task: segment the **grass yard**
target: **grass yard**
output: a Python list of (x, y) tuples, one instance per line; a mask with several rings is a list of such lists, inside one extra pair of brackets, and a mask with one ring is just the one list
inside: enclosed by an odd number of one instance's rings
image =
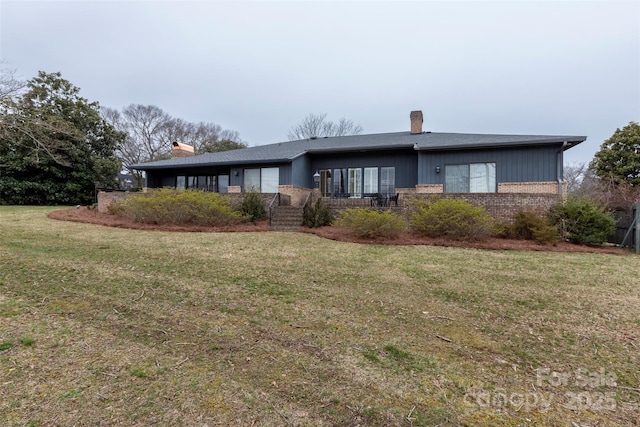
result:
[(494, 251), (418, 246), (380, 246), (337, 242), (302, 233), (177, 233), (128, 230), (46, 219), (51, 208), (0, 207), (0, 426), (96, 425), (383, 426), (640, 426), (640, 257), (632, 255)]

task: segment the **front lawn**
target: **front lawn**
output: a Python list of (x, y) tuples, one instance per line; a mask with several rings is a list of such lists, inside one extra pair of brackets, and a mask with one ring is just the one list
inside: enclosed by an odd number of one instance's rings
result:
[(193, 233), (129, 230), (47, 219), (49, 208), (0, 207), (0, 425), (328, 425), (516, 426), (521, 425), (638, 425), (640, 393), (640, 264), (637, 256), (578, 253), (501, 251), (420, 246), (385, 246), (338, 242), (303, 233)]

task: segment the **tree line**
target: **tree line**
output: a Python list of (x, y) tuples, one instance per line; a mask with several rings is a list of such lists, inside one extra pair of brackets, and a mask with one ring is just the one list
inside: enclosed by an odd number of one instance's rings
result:
[(194, 123), (173, 117), (158, 107), (132, 104), (120, 110), (103, 107), (80, 96), (80, 89), (63, 78), (60, 73), (39, 72), (37, 76), (27, 81), (20, 80), (13, 69), (0, 68), (0, 204), (66, 205), (73, 204), (92, 204), (95, 200), (96, 187), (118, 187), (117, 177), (121, 171), (128, 170), (134, 179), (134, 186), (143, 186), (143, 176), (131, 168), (133, 164), (170, 158), (172, 141), (180, 141), (194, 146), (196, 153), (215, 152), (247, 147), (237, 131), (224, 129), (215, 123)]
[[(128, 170), (134, 178), (136, 186), (143, 186), (142, 176), (130, 167), (135, 164), (170, 158), (172, 141), (180, 141), (194, 146), (196, 154), (248, 147), (237, 131), (224, 129), (218, 124), (207, 122), (192, 123), (172, 116), (156, 106), (132, 104), (120, 110), (103, 107), (80, 96), (80, 89), (63, 78), (60, 73), (39, 72), (37, 76), (27, 81), (20, 80), (14, 71), (0, 65), (0, 204), (66, 205), (73, 204), (90, 204), (94, 202), (96, 186), (117, 186), (116, 177), (123, 170)], [(565, 177), (570, 194), (591, 199), (604, 206), (617, 207), (640, 201), (640, 124), (631, 121), (605, 141), (589, 164), (572, 165), (565, 168)], [(301, 122), (290, 129), (288, 136), (290, 140), (358, 134), (362, 132), (362, 126), (344, 118), (334, 122), (327, 119), (327, 114), (309, 114)]]

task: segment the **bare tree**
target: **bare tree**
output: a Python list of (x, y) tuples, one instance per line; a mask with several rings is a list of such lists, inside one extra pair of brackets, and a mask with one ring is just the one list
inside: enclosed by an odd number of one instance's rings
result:
[(564, 166), (564, 180), (567, 184), (567, 189), (568, 193), (575, 193), (579, 191), (586, 172), (588, 167), (585, 163), (575, 163), (573, 164)]
[(581, 179), (575, 188), (571, 189), (571, 183), (569, 183), (569, 193), (573, 196), (585, 198), (589, 199), (605, 207), (612, 209), (627, 208), (631, 205), (640, 201), (640, 187), (631, 185), (627, 182), (621, 181), (614, 176), (598, 176), (594, 170), (590, 167), (584, 165)]
[(18, 78), (15, 69), (5, 68), (6, 61), (0, 61), (0, 102), (10, 99), (20, 94), (27, 86), (27, 82)]
[(141, 186), (143, 182), (143, 176), (141, 172), (131, 169), (131, 165), (152, 161), (166, 159), (170, 157), (172, 142), (177, 141), (192, 145), (198, 154), (206, 152), (221, 151), (246, 147), (246, 143), (242, 142), (237, 131), (225, 130), (216, 124), (203, 122), (195, 123), (189, 122), (179, 118), (174, 118), (158, 107), (132, 104), (120, 111), (109, 108), (102, 108), (101, 113), (104, 119), (118, 130), (126, 133), (128, 138), (119, 146), (117, 154), (123, 165), (134, 177), (137, 186)]
[(168, 122), (164, 132), (164, 137), (168, 142), (179, 141), (193, 146), (196, 154), (200, 154), (208, 152), (214, 152), (246, 147), (247, 145), (241, 140), (237, 131), (227, 130), (216, 124), (203, 122), (195, 123), (187, 122), (181, 119), (173, 119)]
[(352, 121), (345, 118), (341, 118), (337, 122), (333, 122), (326, 119), (327, 113), (316, 114), (310, 113), (300, 123), (290, 129), (288, 136), (289, 140), (295, 140), (313, 138), (331, 137), (349, 135), (356, 135), (362, 133), (363, 129), (361, 125), (356, 124)]

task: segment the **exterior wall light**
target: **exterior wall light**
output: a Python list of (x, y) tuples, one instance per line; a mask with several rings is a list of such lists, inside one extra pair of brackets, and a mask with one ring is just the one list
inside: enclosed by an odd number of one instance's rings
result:
[(313, 176), (313, 180), (316, 187), (318, 187), (319, 186), (320, 176), (319, 172), (317, 171), (316, 171)]
[(436, 173), (440, 173), (440, 166), (436, 166)]

